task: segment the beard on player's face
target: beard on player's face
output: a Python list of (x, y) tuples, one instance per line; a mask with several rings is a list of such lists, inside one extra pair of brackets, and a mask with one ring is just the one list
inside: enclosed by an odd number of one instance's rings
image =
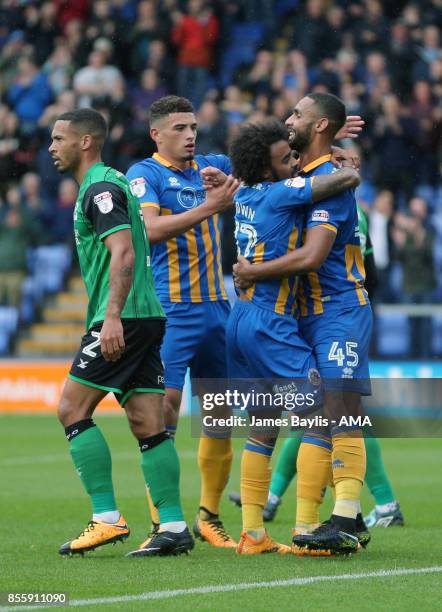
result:
[(294, 132), (289, 136), (289, 145), (292, 150), (302, 153), (311, 143), (312, 139), (312, 123), (302, 128), (296, 128)]

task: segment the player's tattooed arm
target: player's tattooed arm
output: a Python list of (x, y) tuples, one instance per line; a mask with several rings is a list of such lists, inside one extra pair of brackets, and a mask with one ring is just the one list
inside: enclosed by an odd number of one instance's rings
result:
[(239, 182), (231, 175), (228, 176), (220, 171), (226, 179), (207, 190), (206, 199), (204, 203), (192, 209), (180, 214), (165, 215), (161, 217), (159, 209), (150, 207), (146, 207), (142, 209), (145, 224), (148, 237), (151, 244), (163, 242), (178, 235), (182, 234), (213, 215), (225, 211), (233, 205), (233, 197), (239, 187)]
[(332, 174), (312, 176), (312, 198), (314, 202), (330, 197), (347, 189), (352, 189), (357, 187), (360, 182), (360, 177), (357, 171), (353, 168), (346, 167)]
[(111, 254), (109, 276), (109, 298), (102, 328), (100, 334), (102, 356), (108, 361), (117, 361), (123, 353), (125, 346), (122, 322), (120, 317), (128, 296), (133, 280), (133, 268), (135, 256), (132, 244), (132, 236), (129, 228), (111, 234), (104, 239), (104, 244)]
[(241, 256), (238, 257), (238, 263), (233, 266), (235, 285), (241, 289), (245, 289), (258, 280), (280, 278), (298, 274), (306, 273), (320, 268), (330, 252), (336, 238), (336, 234), (323, 226), (317, 226), (307, 230), (305, 242), (302, 247), (291, 252), (279, 258), (259, 264), (251, 264), (248, 260)]

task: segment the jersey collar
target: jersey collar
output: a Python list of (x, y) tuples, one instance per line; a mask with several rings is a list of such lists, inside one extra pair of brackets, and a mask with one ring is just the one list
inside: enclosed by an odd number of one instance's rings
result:
[(94, 163), (89, 169), (88, 169), (83, 178), (82, 182), (83, 184), (86, 179), (92, 172), (96, 167), (100, 166), (104, 166), (104, 162), (102, 161)]
[(331, 153), (322, 156), (314, 160), (302, 168), (301, 171), (303, 173), (307, 173), (315, 169), (324, 163), (325, 163), (331, 160), (332, 155)]
[[(152, 157), (159, 163), (170, 169), (180, 171), (182, 170), (176, 167), (170, 162), (166, 159), (161, 156), (157, 153), (154, 153)], [(193, 169), (198, 170), (198, 166), (194, 159), (193, 161), (192, 159), (191, 166)]]

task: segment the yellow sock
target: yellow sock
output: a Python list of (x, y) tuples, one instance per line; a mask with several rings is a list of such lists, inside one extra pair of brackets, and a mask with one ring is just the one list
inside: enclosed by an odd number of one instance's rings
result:
[(350, 434), (339, 434), (333, 437), (333, 446), (332, 459), (333, 477), (336, 494), (335, 504), (333, 514), (349, 518), (355, 519), (358, 512), (361, 492), (365, 475), (366, 463), (365, 445), (362, 436), (359, 436), (357, 431)]
[(233, 455), (231, 439), (223, 439), (204, 437), (200, 438), (198, 454), (198, 461), (201, 477), (201, 489), (200, 506), (215, 515), (219, 515), (219, 506), (221, 497), (227, 483), (230, 471)]
[(259, 536), (264, 531), (264, 526), (262, 513), (267, 500), (271, 476), (270, 462), (273, 449), (273, 445), (267, 445), (253, 439), (249, 439), (243, 452), (241, 463), (241, 494), (243, 526), (244, 530), (257, 532)]
[(304, 438), (299, 450), (297, 461), (297, 500), (295, 529), (300, 532), (309, 531), (319, 523), (319, 511), (330, 476), (331, 454), (331, 443), (328, 437), (310, 434)]
[(349, 478), (341, 480), (335, 485), (336, 495), (335, 503), (333, 511), (334, 515), (355, 519), (359, 510), (359, 503), (362, 487), (362, 483), (358, 480)]
[(160, 520), (159, 513), (152, 500), (150, 492), (149, 487), (146, 486), (146, 494), (148, 502), (150, 514), (151, 519), (152, 523), (160, 524)]

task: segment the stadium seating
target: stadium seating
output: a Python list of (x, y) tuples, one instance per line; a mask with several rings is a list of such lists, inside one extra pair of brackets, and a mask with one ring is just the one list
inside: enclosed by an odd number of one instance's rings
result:
[(8, 352), (11, 336), (17, 331), (19, 318), (19, 312), (18, 308), (11, 306), (0, 306), (0, 355), (6, 355)]
[(63, 283), (64, 275), (70, 267), (72, 257), (71, 250), (65, 245), (59, 244), (55, 245), (38, 247), (33, 253), (31, 263), (31, 268), (33, 275), (44, 292), (53, 293), (61, 290)]
[(242, 23), (236, 24), (233, 28), (231, 39), (233, 41), (229, 47), (224, 51), (222, 60), (221, 81), (221, 86), (225, 87), (231, 84), (233, 75), (237, 69), (242, 64), (252, 64), (255, 59), (255, 52), (257, 47), (264, 35), (264, 27), (262, 23), (257, 23), (252, 22), (248, 23)]
[(376, 350), (380, 357), (403, 357), (407, 356), (411, 349), (410, 334), (410, 324), (408, 316), (403, 314), (391, 313), (378, 314), (376, 318)]
[(442, 356), (442, 315), (436, 315), (432, 317), (431, 342), (431, 351), (434, 356)]

